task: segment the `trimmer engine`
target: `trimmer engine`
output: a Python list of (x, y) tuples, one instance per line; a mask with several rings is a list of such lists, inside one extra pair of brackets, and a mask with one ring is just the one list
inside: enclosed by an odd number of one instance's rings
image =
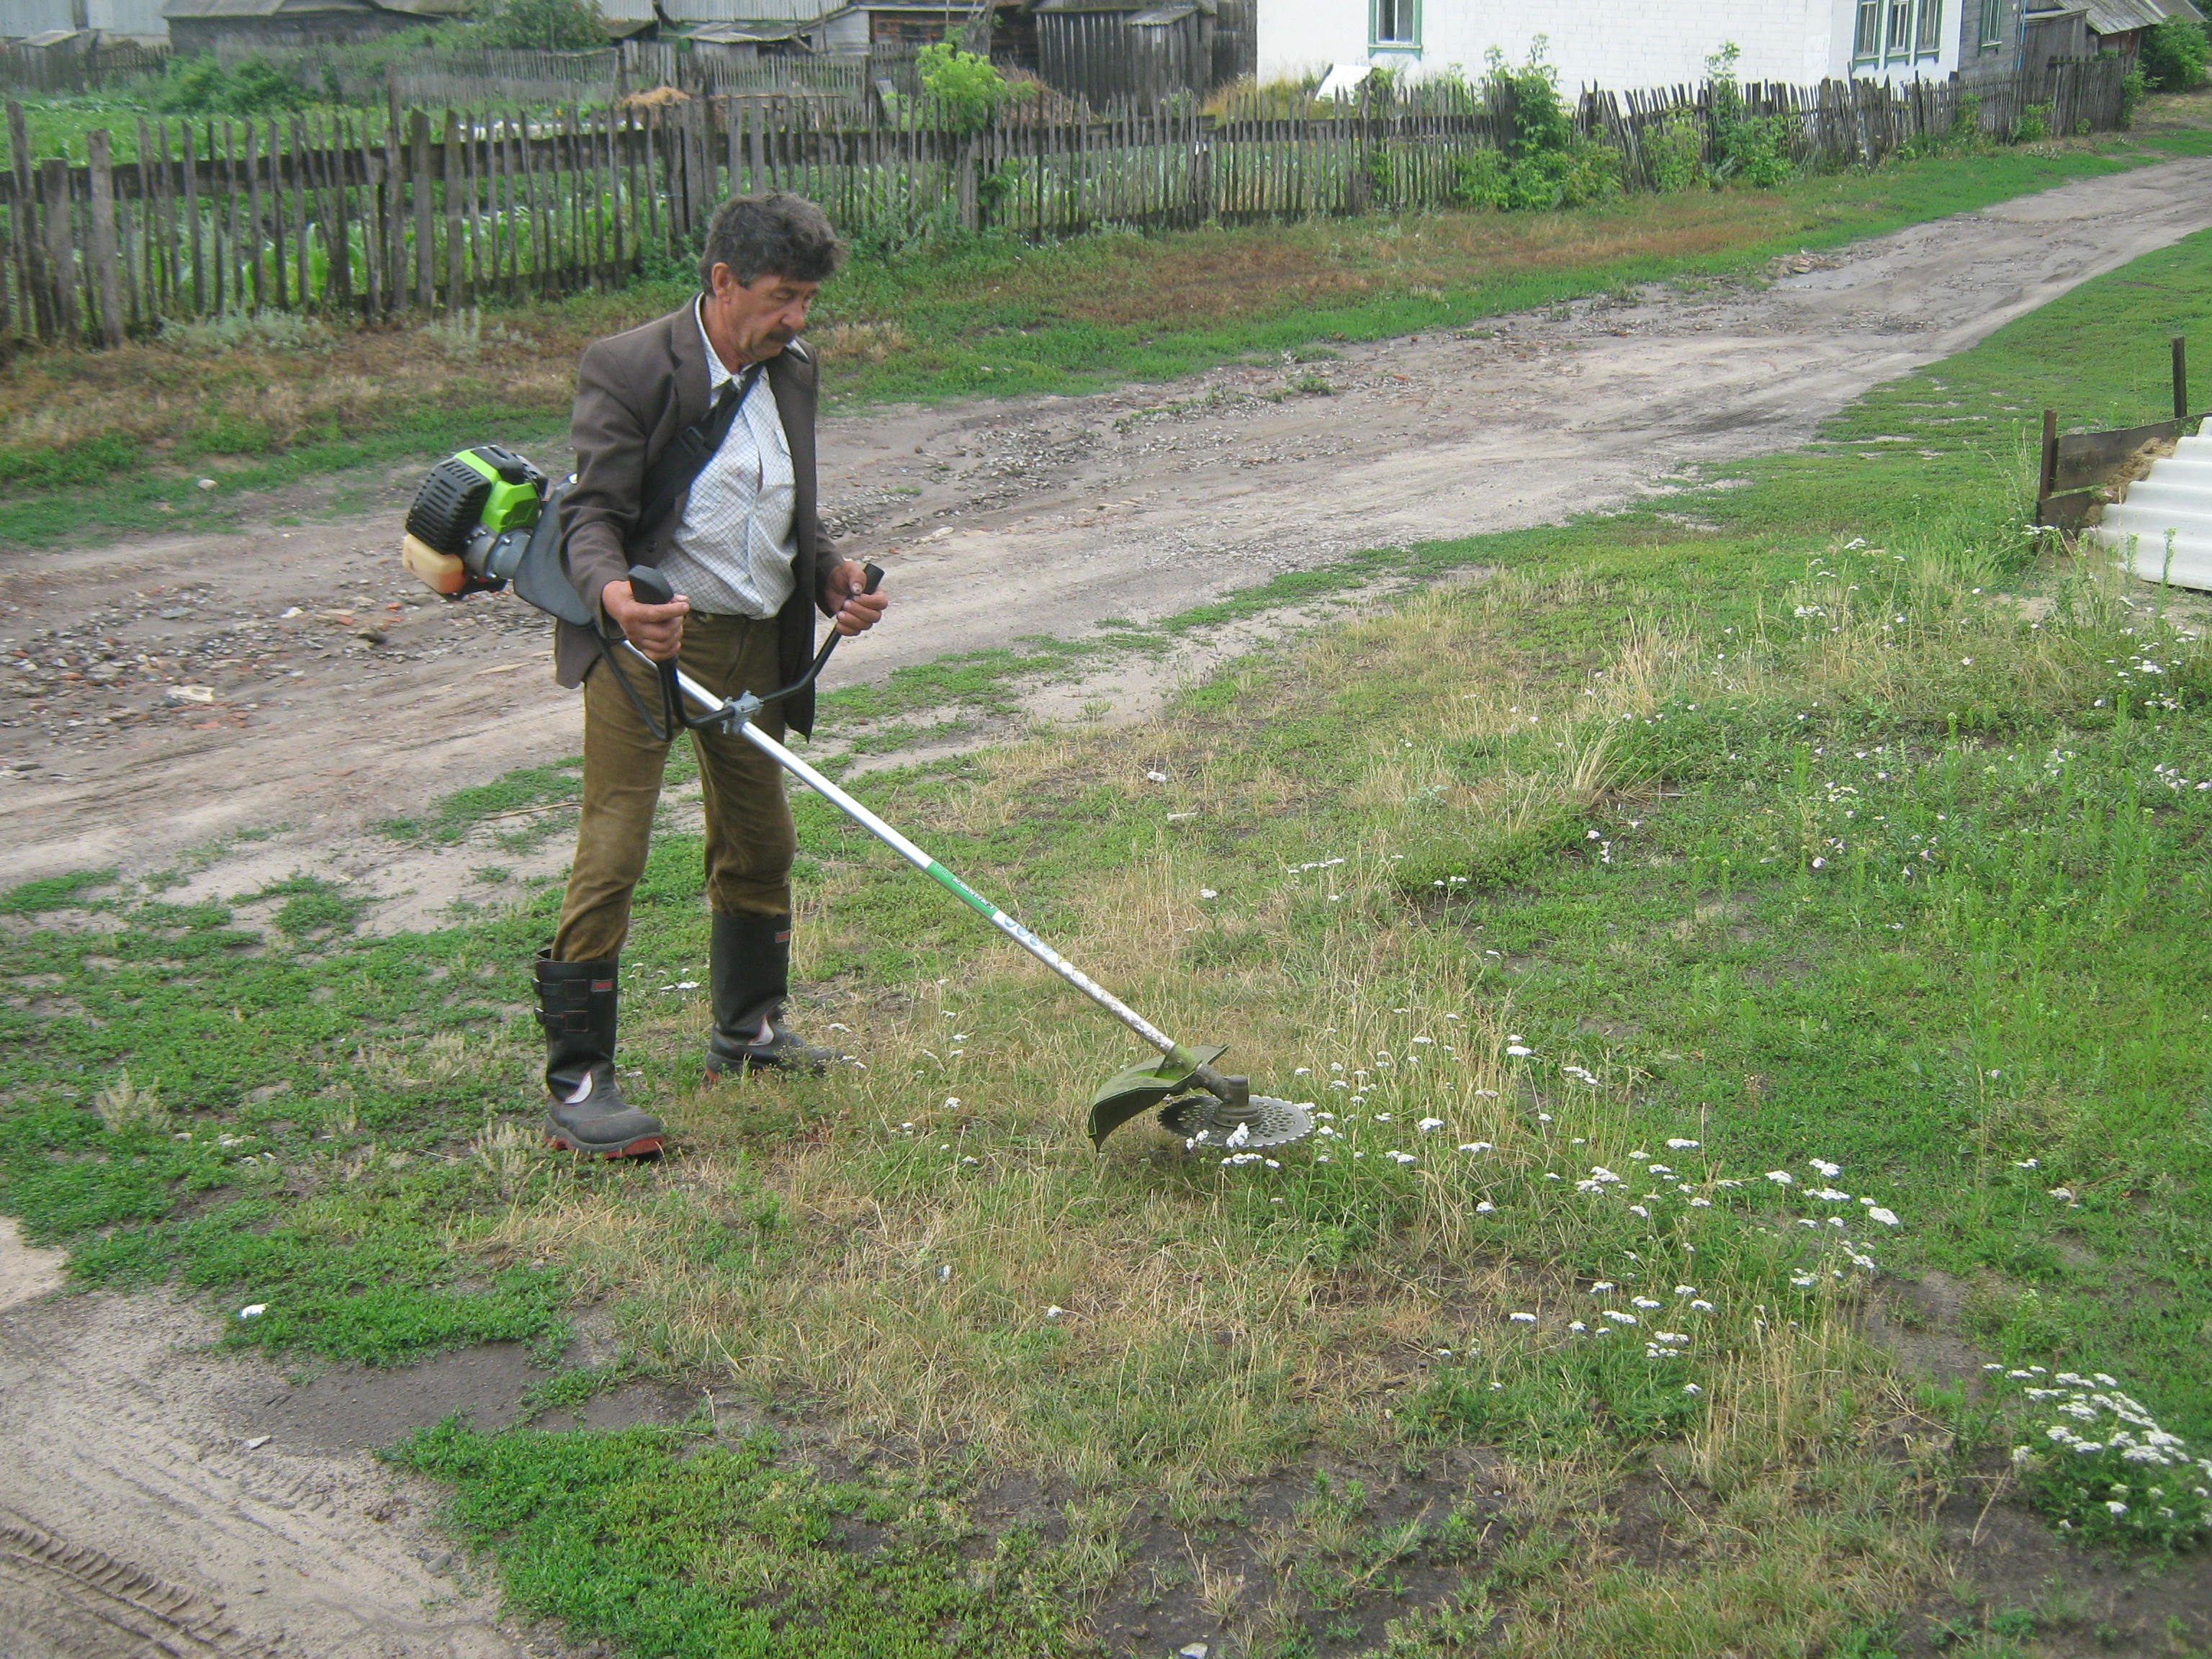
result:
[(548, 489), (548, 477), (525, 459), (501, 446), (487, 444), (464, 450), (441, 462), (427, 475), (406, 517), (402, 562), (433, 590), (450, 599), (501, 589), (513, 577), (540, 517)]

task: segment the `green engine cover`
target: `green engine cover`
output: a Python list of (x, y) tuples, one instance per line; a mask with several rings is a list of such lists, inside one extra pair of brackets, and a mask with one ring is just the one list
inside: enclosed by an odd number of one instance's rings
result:
[(489, 480), (489, 490), (478, 517), (482, 526), (495, 534), (531, 526), (535, 522), (540, 508), (542, 477), (532, 470), (529, 476), (512, 480), (502, 473), (501, 467), (478, 448), (460, 452), (456, 457)]

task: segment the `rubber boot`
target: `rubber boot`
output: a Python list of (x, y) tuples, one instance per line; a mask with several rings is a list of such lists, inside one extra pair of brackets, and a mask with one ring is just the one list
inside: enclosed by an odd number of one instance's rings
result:
[(550, 951), (540, 951), (535, 966), (538, 1016), (547, 1038), (548, 1139), (570, 1151), (612, 1158), (659, 1152), (666, 1135), (661, 1121), (623, 1099), (614, 1061), (617, 1027), (617, 960), (568, 963), (552, 961)]
[(709, 1041), (706, 1067), (710, 1078), (755, 1067), (819, 1075), (836, 1054), (799, 1040), (780, 1023), (788, 994), (791, 917), (714, 914), (712, 917), (711, 981), (715, 1027)]

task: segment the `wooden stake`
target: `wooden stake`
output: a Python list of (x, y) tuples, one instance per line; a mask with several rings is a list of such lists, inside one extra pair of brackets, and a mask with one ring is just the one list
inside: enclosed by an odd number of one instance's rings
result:
[(121, 344), (125, 336), (120, 287), (120, 252), (118, 242), (112, 156), (112, 136), (107, 129), (94, 129), (87, 135), (88, 161), (88, 168), (92, 270), (87, 275), (96, 283), (99, 295), (98, 338), (102, 345), (112, 348)]

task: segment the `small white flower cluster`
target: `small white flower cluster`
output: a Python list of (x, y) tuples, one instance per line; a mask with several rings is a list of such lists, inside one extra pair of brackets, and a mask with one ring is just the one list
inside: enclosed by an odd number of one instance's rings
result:
[(2175, 792), (2190, 791), (2199, 792), (2212, 791), (2212, 780), (2193, 783), (2181, 774), (2178, 767), (2160, 765), (2154, 768), (2154, 781)]
[(2012, 1462), (2024, 1471), (2041, 1507), (2057, 1515), (2061, 1529), (2121, 1534), (2180, 1547), (2212, 1530), (2212, 1457), (2191, 1456), (2186, 1441), (2166, 1430), (2107, 1373), (2050, 1372), (2040, 1365), (2008, 1369), (1991, 1364), (1984, 1371), (1999, 1373), (2034, 1409), (2031, 1415), (2063, 1419), (2039, 1425), (2042, 1449), (2034, 1445), (2035, 1434), (2013, 1449)]

